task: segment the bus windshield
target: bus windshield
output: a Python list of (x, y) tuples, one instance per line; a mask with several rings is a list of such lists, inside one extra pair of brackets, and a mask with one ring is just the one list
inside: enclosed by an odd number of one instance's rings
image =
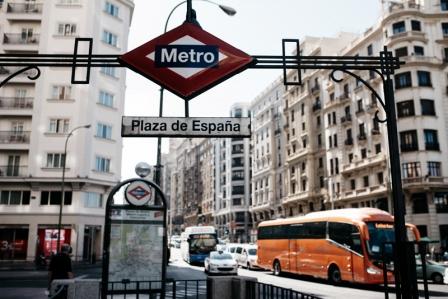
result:
[(190, 235), (189, 244), (189, 248), (190, 254), (206, 254), (212, 251), (216, 250), (217, 240), (216, 235), (210, 234), (196, 234), (194, 235)]
[[(369, 239), (367, 242), (367, 246), (368, 252), (370, 257), (376, 259), (383, 259), (383, 246), (385, 250), (384, 255), (389, 258), (392, 257), (393, 252), (391, 243), (395, 242), (395, 238), (394, 227), (392, 223), (387, 223), (371, 222), (367, 223), (369, 234)], [(384, 245), (383, 243), (390, 243)]]

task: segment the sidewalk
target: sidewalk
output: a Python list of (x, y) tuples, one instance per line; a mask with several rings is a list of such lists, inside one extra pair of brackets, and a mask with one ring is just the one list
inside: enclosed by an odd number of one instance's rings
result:
[[(0, 271), (23, 271), (42, 270), (46, 270), (46, 267), (42, 267), (42, 266), (37, 268), (34, 262), (26, 261), (1, 261), (0, 264)], [(81, 261), (75, 262), (74, 260), (72, 263), (74, 269), (82, 269), (97, 268), (101, 268), (102, 264), (100, 260), (94, 264), (93, 264), (86, 262)]]

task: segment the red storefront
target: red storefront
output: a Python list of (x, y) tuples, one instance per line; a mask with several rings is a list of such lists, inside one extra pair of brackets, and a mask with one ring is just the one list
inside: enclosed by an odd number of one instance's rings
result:
[[(38, 228), (38, 238), (37, 253), (38, 255), (42, 254), (45, 256), (49, 256), (53, 253), (57, 252), (58, 229), (50, 228), (51, 229), (42, 228)], [(71, 240), (71, 229), (61, 229), (60, 245), (67, 244), (71, 245), (70, 238)]]

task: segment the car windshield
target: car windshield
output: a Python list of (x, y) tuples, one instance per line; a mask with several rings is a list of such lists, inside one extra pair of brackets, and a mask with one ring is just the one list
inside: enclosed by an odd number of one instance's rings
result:
[(229, 254), (225, 253), (220, 254), (218, 253), (211, 253), (210, 258), (214, 260), (231, 260), (232, 258), (233, 257)]
[(395, 241), (394, 227), (392, 223), (385, 223), (371, 222), (367, 224), (369, 233), (369, 240), (367, 240), (367, 246), (368, 252), (370, 257), (377, 259), (383, 259), (383, 245), (384, 247), (384, 256), (391, 258), (393, 253), (392, 245), (386, 243), (391, 243)]
[(249, 255), (256, 255), (257, 253), (257, 249), (249, 249), (248, 252)]
[(217, 240), (215, 236), (211, 235), (192, 235), (194, 236), (190, 236), (190, 253), (193, 254), (209, 253), (211, 251), (216, 250)]

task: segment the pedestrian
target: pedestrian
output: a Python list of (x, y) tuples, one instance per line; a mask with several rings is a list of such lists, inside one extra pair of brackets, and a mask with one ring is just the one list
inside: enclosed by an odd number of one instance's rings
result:
[(58, 279), (70, 279), (74, 278), (72, 270), (72, 263), (69, 254), (72, 250), (68, 244), (63, 244), (61, 247), (60, 252), (52, 257), (49, 266), (48, 270), (49, 280), (48, 290), (50, 290), (52, 281)]

